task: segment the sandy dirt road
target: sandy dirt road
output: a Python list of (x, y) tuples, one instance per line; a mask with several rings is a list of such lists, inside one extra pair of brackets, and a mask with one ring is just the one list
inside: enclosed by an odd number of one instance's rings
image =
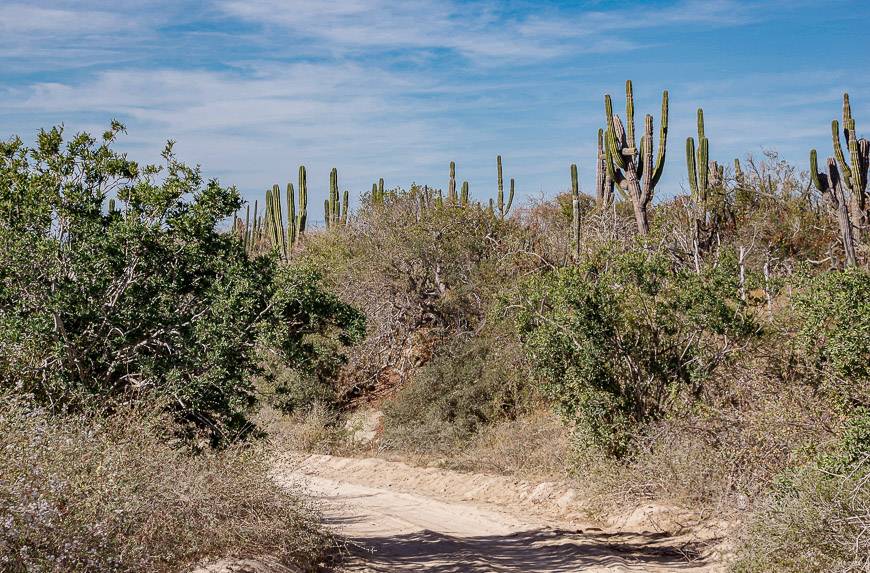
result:
[[(350, 542), (352, 556), (344, 572), (391, 572), (414, 571), (422, 573), (499, 572), (548, 573), (586, 571), (711, 571), (719, 569), (699, 559), (690, 537), (627, 527), (601, 529), (579, 521), (567, 511), (561, 493), (552, 488), (548, 495), (540, 495), (541, 487), (508, 478), (474, 475), (429, 468), (418, 468), (395, 462), (314, 456), (282, 461), (276, 468), (275, 479), (294, 487), (301, 487), (322, 503), (326, 524)], [(554, 511), (561, 515), (556, 518), (546, 517)]]

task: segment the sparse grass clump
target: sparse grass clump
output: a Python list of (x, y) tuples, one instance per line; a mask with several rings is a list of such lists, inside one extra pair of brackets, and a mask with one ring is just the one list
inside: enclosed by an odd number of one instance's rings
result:
[(193, 455), (187, 449), (174, 447), (165, 429), (167, 420), (130, 409), (99, 419), (82, 416), (55, 417), (1, 395), (0, 400), (9, 402), (0, 411), (0, 433), (3, 437), (0, 459), (0, 570), (11, 572), (179, 572), (206, 558), (268, 556), (312, 570), (327, 546), (328, 538), (318, 527), (313, 510), (269, 480), (267, 462), (258, 449), (235, 447)]

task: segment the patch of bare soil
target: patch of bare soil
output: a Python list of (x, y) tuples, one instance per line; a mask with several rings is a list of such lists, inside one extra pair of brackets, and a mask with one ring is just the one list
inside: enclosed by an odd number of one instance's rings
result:
[(715, 530), (692, 522), (692, 515), (650, 505), (608, 523), (594, 523), (585, 518), (575, 490), (558, 483), (532, 483), (501, 476), (468, 474), (435, 468), (420, 468), (379, 459), (358, 459), (319, 455), (290, 455), (276, 461), (272, 478), (287, 486), (300, 486), (322, 501), (326, 523), (349, 541), (354, 556), (347, 565), (347, 572), (388, 572), (415, 571), (420, 573), (499, 572), (547, 573), (589, 571), (716, 571), (720, 569), (710, 548), (717, 544)]

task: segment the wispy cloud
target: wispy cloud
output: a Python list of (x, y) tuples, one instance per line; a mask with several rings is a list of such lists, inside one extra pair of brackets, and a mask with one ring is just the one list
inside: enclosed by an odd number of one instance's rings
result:
[[(715, 156), (722, 161), (770, 145), (802, 163), (807, 147), (822, 144), (842, 90), (853, 90), (856, 116), (870, 116), (869, 81), (848, 71), (868, 63), (863, 53), (841, 61), (851, 38), (860, 36), (859, 18), (808, 13), (806, 0), (670, 0), (571, 3), (521, 0), (336, 0), (332, 2), (249, 0), (111, 2), (107, 0), (37, 0), (0, 5), (0, 125), (28, 136), (41, 126), (64, 122), (69, 129), (101, 130), (112, 117), (126, 122), (131, 134), (122, 144), (140, 158), (155, 160), (166, 138), (177, 139), (180, 154), (228, 183), (237, 183), (252, 197), (305, 162), (312, 174), (313, 200), (325, 191), (328, 169), (338, 166), (344, 185), (360, 191), (381, 175), (391, 184), (445, 184), (447, 162), (456, 160), (474, 195), (492, 192), (495, 154), (502, 153), (509, 176), (516, 177), (522, 195), (564, 189), (570, 162), (579, 162), (584, 183), (590, 184), (596, 131), (603, 121), (602, 93), (620, 93), (625, 77), (634, 78), (638, 111), (657, 113), (661, 88), (671, 89), (671, 145), (665, 187), (677, 189), (684, 172), (680, 142), (694, 131), (694, 108), (704, 105)], [(826, 35), (824, 45), (800, 39), (824, 26), (838, 30)], [(861, 2), (835, 0), (854, 15), (870, 13)], [(817, 57), (826, 50), (836, 58)]]

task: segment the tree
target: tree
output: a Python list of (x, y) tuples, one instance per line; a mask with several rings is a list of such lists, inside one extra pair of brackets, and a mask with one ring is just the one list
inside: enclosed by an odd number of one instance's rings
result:
[[(249, 259), (235, 234), (219, 232), (220, 223), (242, 204), (238, 191), (212, 180), (204, 183), (200, 170), (177, 162), (169, 142), (163, 153), (163, 166), (141, 166), (111, 148), (123, 126), (115, 122), (99, 141), (83, 133), (64, 143), (62, 128), (40, 132), (36, 148), (27, 148), (17, 137), (0, 145), (0, 382), (59, 408), (77, 408), (97, 397), (101, 404), (112, 404), (105, 398), (160, 397), (190, 434), (204, 434), (214, 443), (249, 428), (244, 414), (254, 401), (250, 378), (257, 369), (257, 340), (267, 338), (281, 347), (292, 364), (302, 364), (308, 358), (298, 334), (310, 331), (341, 331), (360, 322), (354, 310), (337, 303), (301, 314), (280, 302), (293, 296), (277, 290), (280, 283), (293, 288), (293, 281), (276, 280), (294, 270), (281, 267), (273, 254)], [(317, 290), (319, 277), (307, 274), (305, 288)], [(287, 351), (290, 346), (302, 347), (297, 353)]]

